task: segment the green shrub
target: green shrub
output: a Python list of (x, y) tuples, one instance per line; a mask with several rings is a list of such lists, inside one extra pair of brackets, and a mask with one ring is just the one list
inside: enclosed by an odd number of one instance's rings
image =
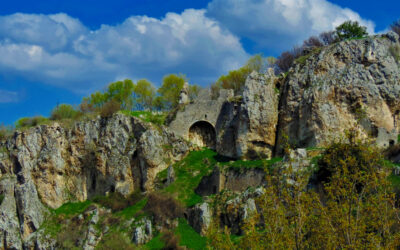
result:
[(105, 207), (110, 208), (113, 212), (120, 211), (121, 211), (128, 207), (133, 205), (137, 202), (142, 198), (141, 194), (136, 192), (136, 193), (131, 194), (128, 198), (125, 197), (121, 194), (117, 192), (113, 192), (106, 196), (98, 196), (93, 199), (93, 201)]
[(336, 32), (337, 38), (341, 41), (349, 39), (361, 38), (366, 36), (368, 35), (367, 28), (363, 26), (362, 26), (356, 21), (347, 21), (337, 27), (336, 28)]
[(53, 120), (74, 119), (78, 118), (81, 114), (81, 112), (77, 111), (72, 105), (66, 104), (62, 104), (56, 107), (52, 110), (50, 119)]
[(154, 216), (154, 219), (160, 223), (162, 223), (172, 219), (183, 217), (184, 209), (181, 203), (177, 201), (169, 195), (157, 193), (150, 193), (147, 198), (148, 198), (147, 204), (145, 205), (144, 210)]
[(5, 197), (4, 195), (0, 195), (0, 205), (1, 205)]
[(103, 105), (100, 109), (100, 116), (104, 118), (106, 118), (110, 117), (121, 109), (121, 104), (114, 100), (111, 100)]
[(30, 118), (30, 117), (21, 118), (17, 121), (15, 125), (17, 129), (33, 127), (41, 124), (47, 121), (48, 121), (48, 119), (42, 116), (38, 116)]

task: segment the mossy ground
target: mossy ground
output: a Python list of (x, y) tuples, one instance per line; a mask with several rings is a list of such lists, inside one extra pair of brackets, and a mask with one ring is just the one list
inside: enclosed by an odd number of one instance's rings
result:
[(149, 122), (159, 126), (163, 125), (168, 114), (163, 112), (159, 113), (148, 111), (134, 111), (124, 110), (120, 112), (126, 115), (136, 117), (146, 122)]

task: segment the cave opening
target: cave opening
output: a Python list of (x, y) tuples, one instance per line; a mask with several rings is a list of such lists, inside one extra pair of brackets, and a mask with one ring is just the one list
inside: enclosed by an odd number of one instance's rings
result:
[(190, 127), (189, 132), (189, 140), (194, 143), (201, 147), (207, 147), (213, 149), (217, 148), (216, 147), (216, 134), (215, 129), (212, 124), (206, 121), (200, 121), (196, 122)]

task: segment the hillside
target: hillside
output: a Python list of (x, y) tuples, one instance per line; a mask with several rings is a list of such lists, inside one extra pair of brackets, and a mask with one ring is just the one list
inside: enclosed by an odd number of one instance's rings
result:
[(360, 248), (394, 248), (400, 245), (398, 212), (399, 175), (400, 93), (400, 44), (398, 35), (391, 31), (384, 35), (344, 41), (316, 49), (298, 59), (287, 73), (276, 76), (272, 70), (264, 74), (252, 72), (247, 79), (241, 96), (222, 89), (216, 99), (210, 90), (203, 90), (193, 102), (185, 98), (186, 92), (182, 90), (179, 108), (173, 112), (168, 125), (159, 125), (119, 112), (107, 117), (98, 116), (68, 125), (54, 122), (18, 131), (0, 142), (0, 249), (70, 249), (74, 248), (95, 249), (153, 249), (172, 248), (205, 249), (207, 244), (214, 248), (257, 248), (258, 244), (275, 248)]

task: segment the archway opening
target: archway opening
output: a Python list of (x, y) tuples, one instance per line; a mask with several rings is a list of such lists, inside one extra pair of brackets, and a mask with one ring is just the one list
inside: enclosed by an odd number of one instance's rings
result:
[(213, 125), (208, 122), (204, 121), (198, 121), (191, 126), (189, 130), (189, 140), (194, 143), (201, 147), (207, 147), (213, 149), (217, 148), (216, 147), (216, 133), (214, 128)]

